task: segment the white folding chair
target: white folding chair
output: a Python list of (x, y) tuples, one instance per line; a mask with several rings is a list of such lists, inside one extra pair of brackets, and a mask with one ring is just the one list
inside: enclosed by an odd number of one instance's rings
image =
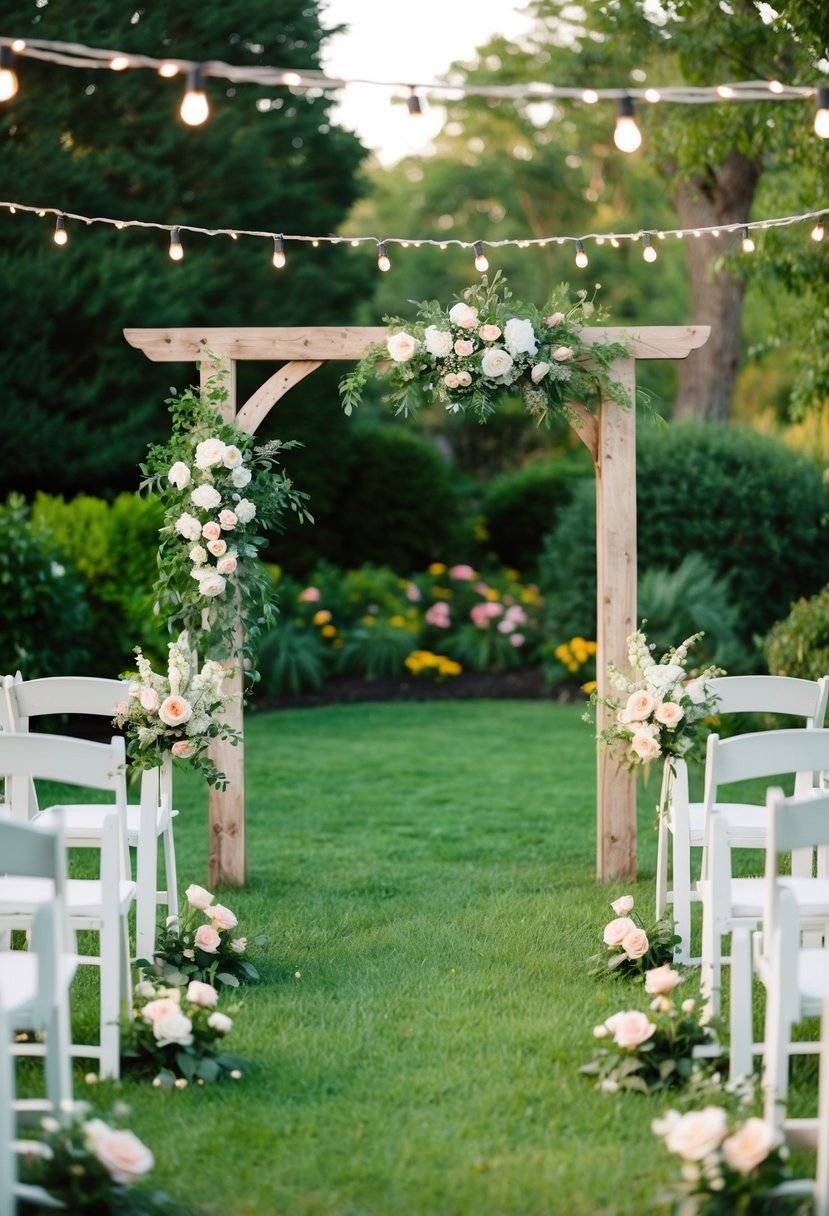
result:
[[(177, 812), (172, 809), (172, 763), (169, 755), (159, 768), (142, 773), (139, 803), (127, 805), (127, 832), (129, 844), (136, 849), (136, 957), (152, 959), (154, 951), (158, 903), (165, 905), (167, 916), (178, 916), (178, 902), (173, 820)], [(0, 699), (0, 729), (26, 733), (32, 718), (60, 714), (97, 716), (112, 721), (116, 705), (127, 698), (127, 682), (89, 677), (54, 677), (25, 681), (18, 674), (5, 677), (3, 695)], [(67, 847), (83, 847), (94, 844), (99, 835), (102, 807), (94, 804), (66, 806), (62, 815)], [(165, 888), (157, 890), (158, 838), (163, 844)], [(37, 794), (32, 785), (28, 794), (27, 817), (32, 818), (38, 813)]]
[[(700, 961), (691, 957), (691, 906), (697, 897), (692, 876), (691, 849), (705, 847), (705, 810), (703, 802), (692, 802), (690, 798), (688, 769), (685, 762), (680, 759), (665, 761), (660, 804), (656, 874), (656, 917), (661, 918), (671, 903), (677, 933), (681, 939), (676, 951), (676, 962), (687, 964)], [(829, 680), (826, 676), (816, 681), (780, 676), (739, 676), (713, 679), (709, 684), (717, 699), (716, 714), (773, 713), (801, 719), (806, 728), (823, 727), (829, 695)], [(732, 847), (765, 848), (765, 808), (761, 805), (722, 803), (718, 809), (728, 817), (732, 830)], [(798, 781), (798, 790), (804, 789), (803, 781)], [(699, 877), (705, 877), (703, 865)], [(668, 885), (670, 869), (672, 886)]]
[[(48, 883), (52, 894), (35, 912), (29, 950), (0, 950), (0, 1216), (14, 1216), (18, 1198), (43, 1205), (49, 1200), (39, 1189), (18, 1182), (17, 1152), (33, 1147), (17, 1139), (17, 1113), (28, 1110), (47, 1109), (59, 1117), (68, 1112), (72, 1102), (70, 1039), (69, 989), (75, 969), (74, 942), (66, 912), (65, 852), (59, 822), (50, 828), (0, 820), (0, 867), (7, 874)], [(18, 1054), (15, 1033), (24, 1030), (45, 1033), (45, 1101), (16, 1099), (15, 1059)]]
[[(120, 1004), (130, 998), (131, 986), (128, 916), (135, 898), (135, 883), (131, 880), (126, 832), (125, 752), (123, 738), (114, 738), (108, 745), (54, 735), (0, 734), (0, 770), (11, 781), (13, 805), (16, 789), (27, 786), (30, 780), (41, 779), (106, 791), (113, 803), (105, 806), (101, 822), (98, 878), (68, 880), (66, 889), (69, 924), (73, 930), (94, 930), (99, 936), (99, 954), (78, 957), (78, 962), (98, 966), (100, 982), (99, 1044), (72, 1044), (72, 1055), (98, 1059), (101, 1076), (118, 1078), (120, 1067)], [(0, 934), (30, 927), (38, 907), (51, 896), (50, 884), (44, 879), (0, 874)], [(20, 1053), (43, 1054), (40, 1044), (22, 1045)], [(62, 815), (62, 806), (51, 807), (51, 817)]]
[[(731, 1077), (750, 1073), (752, 1056), (751, 979), (750, 933), (763, 916), (765, 887), (763, 878), (736, 878), (732, 876), (731, 860), (735, 831), (726, 814), (719, 810), (719, 790), (723, 785), (793, 773), (805, 776), (823, 771), (829, 764), (829, 730), (804, 729), (754, 733), (723, 740), (713, 734), (708, 740), (704, 805), (707, 817), (708, 877), (698, 883), (703, 909), (701, 988), (711, 1014), (719, 1012), (723, 963), (731, 962)], [(808, 860), (808, 875), (790, 875), (783, 880), (795, 900), (802, 927), (815, 929), (822, 935), (829, 920), (829, 879), (812, 877), (813, 849), (807, 848), (802, 853)], [(722, 939), (727, 933), (732, 935), (731, 957), (722, 956)], [(763, 814), (764, 827), (768, 822), (768, 814)]]

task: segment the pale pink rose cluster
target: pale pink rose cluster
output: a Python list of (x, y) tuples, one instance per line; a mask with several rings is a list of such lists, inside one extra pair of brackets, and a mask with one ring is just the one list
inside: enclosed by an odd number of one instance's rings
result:
[(613, 1015), (604, 1022), (604, 1026), (613, 1038), (614, 1044), (623, 1049), (634, 1050), (650, 1039), (656, 1031), (656, 1025), (649, 1020), (646, 1014), (635, 1010), (624, 1010)]
[[(185, 892), (185, 896), (190, 906), (202, 912), (210, 919), (210, 923), (199, 926), (194, 936), (194, 945), (206, 953), (217, 953), (221, 943), (220, 932), (234, 928), (238, 923), (236, 915), (223, 905), (213, 903), (214, 895), (204, 888), (193, 883)], [(244, 952), (244, 947), (240, 950), (231, 942), (232, 947), (239, 953)]]
[(722, 1107), (709, 1106), (703, 1109), (682, 1114), (673, 1110), (652, 1124), (652, 1131), (664, 1138), (667, 1149), (690, 1165), (704, 1163), (707, 1177), (716, 1178), (721, 1161), (734, 1171), (745, 1176), (756, 1170), (783, 1141), (779, 1130), (762, 1118), (750, 1117), (729, 1134), (727, 1113)]
[(122, 1186), (128, 1186), (151, 1171), (154, 1165), (154, 1155), (132, 1131), (113, 1128), (100, 1119), (92, 1119), (82, 1125), (86, 1147), (105, 1168), (114, 1182)]
[(610, 903), (617, 916), (606, 925), (603, 931), (603, 941), (610, 949), (621, 949), (621, 957), (633, 960), (644, 957), (651, 946), (646, 933), (628, 914), (633, 910), (634, 901), (632, 896), (624, 896)]
[(431, 626), (442, 629), (449, 628), (451, 623), (451, 616), (449, 604), (446, 601), (440, 600), (431, 605), (425, 614), (425, 621)]

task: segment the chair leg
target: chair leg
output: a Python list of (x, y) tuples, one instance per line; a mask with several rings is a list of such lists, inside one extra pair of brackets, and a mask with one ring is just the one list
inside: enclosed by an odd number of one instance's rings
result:
[(745, 928), (737, 928), (732, 933), (731, 952), (730, 1023), (730, 1068), (729, 1079), (733, 1082), (739, 1078), (750, 1076), (753, 1070), (752, 966), (751, 959), (751, 933)]
[(142, 831), (139, 837), (136, 862), (136, 957), (152, 960), (154, 954), (157, 905), (156, 900), (158, 839), (154, 831)]
[(788, 1087), (789, 1055), (788, 1048), (791, 1032), (791, 1026), (784, 1014), (785, 995), (773, 985), (767, 987), (762, 1082), (764, 1097), (764, 1116), (766, 1120), (781, 1129), (785, 1118)]
[(16, 1119), (14, 1109), (15, 1083), (15, 1062), (11, 1052), (11, 1032), (6, 1023), (5, 1016), (0, 1009), (0, 1216), (15, 1216), (16, 1211), (15, 1188), (17, 1173), (16, 1157), (12, 1145), (15, 1138)]
[(171, 817), (163, 834), (163, 842), (166, 888), (167, 917), (178, 916), (179, 908), (176, 860), (173, 821)]
[(125, 982), (124, 970), (129, 970), (129, 953), (125, 957), (123, 939), (126, 928), (125, 918), (117, 918), (114, 923), (109, 920), (103, 921), (100, 930), (100, 1074), (102, 1079), (118, 1079), (120, 1074), (120, 1014)]
[(713, 913), (709, 906), (709, 899), (703, 897), (702, 948), (700, 980), (700, 989), (705, 1005), (706, 1020), (719, 1015), (722, 983), (722, 969), (721, 954), (722, 940), (718, 932)]
[(673, 894), (673, 913), (675, 925), (675, 932), (682, 938), (675, 950), (675, 963), (688, 965), (691, 958), (691, 853), (689, 840), (684, 834), (675, 832), (672, 836)]
[(821, 1022), (821, 1040), (818, 1109), (818, 1127), (817, 1164), (815, 1194), (815, 1216), (829, 1216), (829, 1001), (824, 1001)]
[(658, 810), (658, 833), (656, 867), (655, 916), (657, 920), (661, 919), (665, 913), (667, 905), (668, 887), (667, 877), (668, 857), (668, 837), (670, 833), (660, 806)]

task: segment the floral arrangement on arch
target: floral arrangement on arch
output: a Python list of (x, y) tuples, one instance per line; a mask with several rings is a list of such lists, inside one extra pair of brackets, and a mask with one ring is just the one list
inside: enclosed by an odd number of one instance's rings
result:
[(694, 1057), (694, 1049), (703, 1045), (716, 1049), (718, 1041), (714, 1025), (702, 1021), (703, 1007), (691, 997), (676, 1005), (673, 992), (684, 981), (680, 974), (666, 964), (645, 973), (645, 991), (653, 997), (648, 1013), (630, 1009), (617, 1012), (594, 1028), (593, 1036), (601, 1044), (593, 1060), (579, 1069), (581, 1073), (596, 1077), (599, 1088), (606, 1093), (629, 1090), (645, 1093), (684, 1086), (696, 1075), (704, 1074), (709, 1066)]
[[(154, 1154), (132, 1131), (118, 1126), (127, 1109), (118, 1103), (111, 1121), (92, 1116), (88, 1103), (75, 1102), (71, 1114), (59, 1118), (49, 1115), (41, 1119), (37, 1139), (26, 1140), (20, 1158), (20, 1179), (26, 1185), (40, 1187), (69, 1212), (96, 1214), (114, 1212), (128, 1216), (153, 1213), (178, 1216), (189, 1210), (163, 1192), (134, 1187), (135, 1183), (142, 1182), (154, 1167)], [(30, 1202), (20, 1198), (19, 1213), (42, 1210), (34, 1198)]]
[(687, 670), (690, 649), (704, 634), (698, 633), (685, 639), (679, 646), (670, 648), (657, 660), (641, 628), (627, 638), (630, 672), (626, 673), (611, 664), (608, 669), (611, 685), (623, 695), (620, 699), (604, 700), (593, 694), (592, 705), (602, 703), (615, 713), (615, 719), (598, 736), (625, 767), (634, 768), (661, 757), (686, 757), (701, 739), (700, 725), (715, 712), (717, 698), (709, 686), (711, 680), (725, 674), (723, 669), (712, 665), (691, 675)]
[(342, 379), (340, 390), (346, 415), (360, 404), (367, 381), (377, 373), (389, 383), (388, 395), (397, 413), (407, 416), (435, 400), (452, 413), (469, 412), (483, 423), (495, 410), (500, 399), (520, 393), (527, 411), (540, 423), (552, 412), (574, 416), (573, 402), (587, 408), (604, 396), (630, 406), (629, 396), (623, 386), (611, 380), (609, 369), (615, 360), (628, 354), (623, 343), (585, 343), (581, 330), (590, 321), (603, 321), (604, 314), (582, 289), (573, 303), (566, 283), (554, 290), (542, 309), (514, 299), (499, 271), (490, 279), (484, 274), (480, 283), (467, 288), (456, 303), (446, 308), (437, 301), (420, 302), (414, 323), (395, 317), (384, 317), (390, 332), (386, 342), (369, 350), (352, 373)]
[(227, 783), (225, 776), (205, 752), (213, 739), (229, 739), (234, 745), (240, 737), (235, 729), (221, 721), (220, 714), (234, 698), (222, 691), (223, 681), (228, 672), (222, 663), (210, 659), (199, 668), (196, 653), (190, 649), (188, 633), (184, 631), (176, 641), (168, 645), (168, 670), (166, 676), (156, 673), (140, 648), (136, 648), (137, 673), (127, 673), (122, 677), (128, 681), (128, 698), (117, 706), (113, 724), (124, 730), (127, 738), (127, 753), (136, 772), (158, 767), (168, 752), (175, 760), (188, 761), (202, 772), (209, 784), (224, 789)]
[[(247, 957), (248, 938), (233, 934), (239, 925), (235, 914), (225, 906), (214, 902), (214, 896), (203, 887), (193, 884), (184, 892), (190, 910), (182, 917), (169, 917), (158, 935), (153, 960), (138, 960), (139, 967), (153, 974), (166, 984), (186, 984), (195, 979), (219, 990), (224, 987), (235, 988), (242, 983), (259, 981), (259, 972)], [(257, 945), (264, 943), (266, 937), (259, 935), (252, 941)]]
[[(183, 629), (200, 636), (199, 651), (214, 658), (237, 657), (240, 646), (238, 625), (242, 626), (241, 653), (250, 664), (256, 655), (258, 630), (274, 622), (273, 581), (259, 559), (266, 531), (283, 528), (285, 515), (292, 512), (300, 522), (313, 520), (305, 505), (308, 496), (296, 490), (277, 462), (282, 452), (298, 445), (292, 441), (255, 444), (253, 438), (222, 418), (219, 408), (228, 395), (221, 376), (216, 376), (199, 391), (193, 388), (167, 400), (172, 416), (172, 436), (166, 444), (152, 446), (141, 469), (145, 476), (140, 488), (160, 495), (166, 511), (159, 546), (159, 577), (154, 588), (159, 610), (171, 629)], [(246, 665), (247, 676), (255, 678), (252, 668)]]
[(638, 978), (663, 965), (672, 963), (676, 945), (682, 940), (674, 931), (673, 923), (670, 917), (664, 917), (647, 930), (634, 908), (634, 897), (625, 895), (610, 903), (616, 916), (604, 926), (603, 939), (606, 950), (591, 957), (589, 971), (590, 975), (610, 974), (630, 978)]
[[(189, 1083), (204, 1084), (228, 1076), (236, 1080), (241, 1079), (243, 1063), (240, 1058), (225, 1051), (224, 1040), (233, 1027), (233, 1018), (217, 1008), (218, 992), (212, 985), (195, 979), (180, 985), (170, 984), (150, 978), (142, 978), (134, 985), (133, 1008), (122, 1027), (122, 1057), (134, 1071), (145, 1074), (154, 1073), (153, 1085), (182, 1088)], [(239, 1006), (233, 1006), (230, 1012), (235, 1013)]]

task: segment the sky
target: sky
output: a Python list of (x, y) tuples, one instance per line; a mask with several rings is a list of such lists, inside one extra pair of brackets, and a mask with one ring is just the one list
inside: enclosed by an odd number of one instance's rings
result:
[[(348, 25), (349, 30), (328, 40), (323, 55), (323, 66), (328, 74), (348, 79), (359, 78), (383, 81), (430, 81), (443, 75), (453, 61), (473, 59), (476, 49), (497, 33), (514, 39), (527, 30), (531, 21), (520, 11), (525, 5), (506, 0), (322, 0), (323, 26)], [(425, 105), (423, 121), (410, 119), (405, 105), (391, 103), (394, 96), (406, 96), (405, 91), (356, 84), (343, 91), (342, 99), (334, 113), (335, 122), (357, 131), (365, 145), (375, 150), (383, 164), (425, 148), (444, 120), (441, 106)]]

